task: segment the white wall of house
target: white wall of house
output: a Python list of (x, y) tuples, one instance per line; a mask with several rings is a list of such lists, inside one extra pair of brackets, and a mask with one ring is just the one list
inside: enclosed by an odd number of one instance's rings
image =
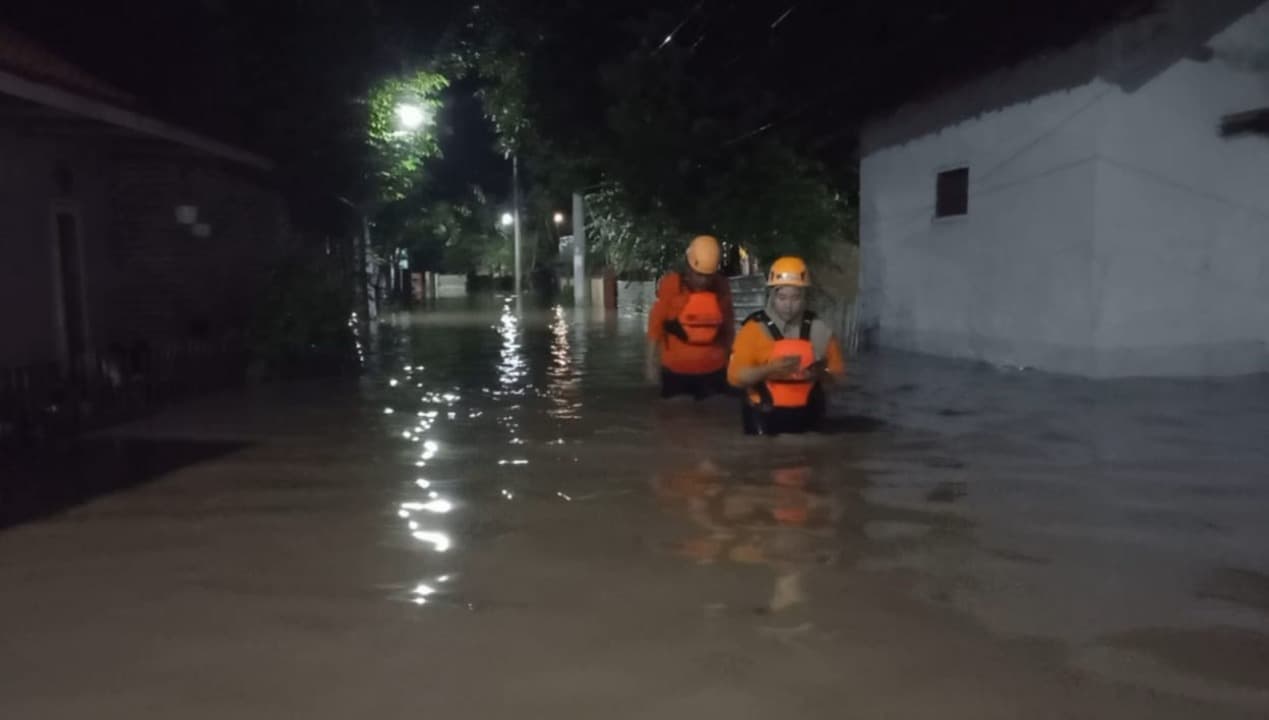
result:
[[(1091, 72), (1072, 89), (1050, 92), (899, 143), (871, 143), (865, 134), (861, 174), (862, 320), (879, 328), (882, 344), (914, 351), (1093, 376), (1225, 374), (1269, 369), (1269, 142), (1262, 138), (1222, 139), (1217, 132), (1221, 115), (1269, 104), (1269, 83), (1264, 72), (1229, 61), (1269, 44), (1264, 7), (1217, 37), (1209, 61), (1180, 60), (1131, 93)], [(938, 100), (942, 107), (981, 102), (982, 93), (1007, 93), (1054, 76), (1079, 76), (1080, 69), (1108, 62), (1106, 44), (1091, 43), (995, 76)], [(936, 172), (958, 165), (970, 167), (969, 213), (963, 217), (934, 219)], [(891, 120), (902, 123), (928, 109), (916, 105)]]
[(1269, 60), (1269, 7), (1268, 3), (1212, 40), (1210, 60), (1181, 60), (1134, 93), (1117, 90), (1108, 97), (1098, 144), (1096, 262), (1093, 268), (1101, 294), (1096, 326), (1097, 374), (1222, 375), (1269, 370), (1269, 139), (1262, 137), (1221, 138), (1216, 130), (1223, 115), (1269, 105), (1269, 66), (1255, 67), (1250, 58)]
[[(884, 344), (914, 351), (1026, 366), (1058, 365), (1069, 372), (1085, 371), (1094, 315), (1089, 267), (1093, 244), (1097, 133), (1102, 121), (1096, 98), (1106, 90), (1099, 82), (983, 116), (953, 128), (864, 156), (861, 169), (861, 245), (862, 289), (866, 318), (880, 325)], [(935, 219), (935, 182), (938, 171), (959, 166), (970, 168), (969, 214)]]

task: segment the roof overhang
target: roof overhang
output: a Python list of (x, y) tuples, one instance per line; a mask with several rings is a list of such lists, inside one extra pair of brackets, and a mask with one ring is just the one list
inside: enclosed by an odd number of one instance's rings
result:
[(0, 92), (32, 103), (189, 148), (262, 171), (271, 171), (276, 167), (272, 161), (264, 157), (143, 114), (102, 101), (0, 70)]

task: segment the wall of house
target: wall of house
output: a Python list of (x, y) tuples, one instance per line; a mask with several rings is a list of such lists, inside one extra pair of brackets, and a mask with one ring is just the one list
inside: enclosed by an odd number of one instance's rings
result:
[[(54, 239), (54, 208), (73, 212), (78, 222), (83, 268), (84, 307), (90, 346), (99, 342), (106, 331), (103, 307), (110, 280), (102, 271), (109, 220), (107, 197), (108, 170), (102, 154), (83, 142), (65, 139), (55, 142), (45, 137), (28, 135), (11, 128), (0, 128), (0, 334), (0, 368), (59, 362), (63, 351), (60, 324), (61, 311)], [(55, 179), (59, 166), (69, 172), (70, 188), (65, 192)]]
[[(260, 307), (270, 271), (289, 234), (281, 198), (255, 178), (240, 174), (220, 163), (152, 143), (138, 144), (87, 133), (53, 136), (0, 127), (0, 333), (0, 368), (62, 363), (64, 350), (53, 222), (55, 208), (74, 212), (79, 228), (88, 352), (104, 352), (115, 342), (125, 349), (140, 341), (150, 344), (219, 338), (245, 330)], [(175, 220), (174, 206), (185, 203), (199, 205), (201, 221), (210, 225), (210, 236), (201, 239)], [(56, 180), (58, 167), (67, 169), (72, 186), (65, 191)]]
[(1217, 133), (1222, 115), (1269, 105), (1269, 3), (1213, 38), (1209, 59), (1183, 59), (1132, 93), (1117, 90), (1107, 98), (1106, 122), (1099, 138), (1097, 229), (1094, 271), (1100, 296), (1094, 343), (1098, 351), (1095, 374), (1218, 375), (1269, 370), (1269, 139), (1258, 137), (1223, 138)]
[[(885, 345), (922, 352), (1099, 377), (1134, 375), (1215, 375), (1269, 370), (1269, 143), (1263, 137), (1221, 138), (1217, 132), (1222, 115), (1269, 105), (1269, 2), (1205, 8), (1182, 3), (1084, 46), (984, 78), (974, 86), (932, 101), (942, 115), (965, 118), (935, 133), (911, 134), (923, 107), (909, 107), (864, 136), (861, 166), (861, 322)], [(933, 219), (935, 174), (941, 169), (962, 164), (970, 166), (969, 214), (957, 219)], [(986, 112), (992, 97), (1015, 97), (1022, 86), (1050, 87), (1054, 78), (1079, 77), (1090, 64), (1102, 68), (1098, 79)], [(1216, 28), (1196, 38), (1194, 28)]]
[[(933, 134), (867, 152), (861, 163), (861, 323), (879, 329), (882, 344), (913, 351), (1079, 373), (1089, 370), (1094, 308), (1090, 268), (1094, 225), (1096, 152), (1106, 84), (1096, 81), (1070, 90), (1054, 92), (1023, 104), (983, 114)], [(968, 165), (970, 182), (968, 215), (949, 218), (935, 218), (935, 184), (938, 171)]]
[[(110, 231), (111, 260), (118, 271), (110, 291), (111, 336), (122, 343), (211, 339), (238, 332), (248, 326), (267, 288), (268, 273), (288, 234), (281, 199), (262, 184), (210, 161), (153, 154), (129, 153), (116, 156), (112, 178), (112, 223)], [(197, 207), (197, 223), (209, 226), (206, 238), (196, 235), (191, 226), (178, 223), (174, 211), (179, 204)]]

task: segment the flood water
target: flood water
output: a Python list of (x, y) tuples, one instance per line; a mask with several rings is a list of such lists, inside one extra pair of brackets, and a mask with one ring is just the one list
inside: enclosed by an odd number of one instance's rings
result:
[(1269, 384), (1264, 378), (1204, 382), (1090, 382), (885, 353), (857, 359), (832, 404), (832, 433), (807, 437), (745, 438), (735, 400), (663, 402), (641, 380), (643, 316), (630, 308), (614, 314), (564, 307), (518, 308), (508, 298), (455, 300), (394, 317), (364, 342), (366, 374), (360, 381), (294, 384), (205, 399), (87, 440), (79, 461), (23, 470), (27, 478), (117, 491), (42, 505), (0, 535), (0, 715), (6, 718), (346, 718), (357, 717), (770, 718), (1265, 717), (1269, 712)]

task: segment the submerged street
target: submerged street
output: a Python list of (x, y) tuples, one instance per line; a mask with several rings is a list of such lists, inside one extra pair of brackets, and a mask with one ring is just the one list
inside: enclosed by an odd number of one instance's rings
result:
[(366, 372), (359, 381), (303, 382), (198, 400), (84, 440), (81, 454), (26, 481), (93, 489), (81, 504), (41, 502), (6, 509), (7, 528), (0, 532), (0, 714), (7, 718), (550, 717), (573, 718), (1262, 718), (1269, 712), (1269, 543), (1265, 380), (1095, 382), (886, 353), (850, 360), (848, 386), (831, 399), (832, 434), (771, 439), (742, 436), (735, 400), (661, 402), (641, 380), (644, 315), (553, 307), (516, 309), (509, 298), (447, 300), (388, 320), (363, 346)]

